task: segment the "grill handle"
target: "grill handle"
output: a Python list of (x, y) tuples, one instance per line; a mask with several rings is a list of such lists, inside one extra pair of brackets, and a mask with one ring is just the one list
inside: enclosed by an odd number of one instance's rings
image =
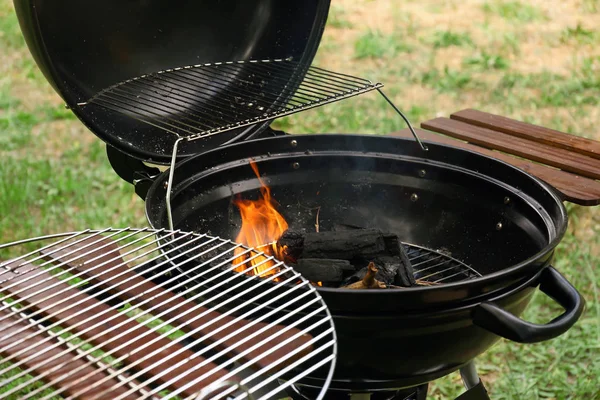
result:
[(525, 321), (504, 310), (494, 303), (488, 302), (483, 303), (475, 308), (472, 315), (474, 324), (495, 334), (518, 343), (536, 343), (558, 337), (572, 327), (582, 314), (585, 304), (584, 299), (568, 280), (551, 266), (542, 270), (539, 282), (540, 290), (560, 304), (566, 311), (548, 323), (543, 325), (535, 324)]

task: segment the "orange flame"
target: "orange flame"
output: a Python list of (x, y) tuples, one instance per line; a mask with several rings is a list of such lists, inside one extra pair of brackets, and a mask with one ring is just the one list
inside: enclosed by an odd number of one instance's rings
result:
[[(236, 198), (234, 203), (240, 211), (242, 224), (239, 234), (236, 238), (236, 242), (253, 248), (257, 248), (268, 255), (283, 260), (282, 250), (275, 243), (288, 227), (287, 223), (284, 218), (276, 209), (277, 204), (271, 195), (271, 191), (261, 178), (255, 162), (251, 161), (251, 166), (261, 185), (261, 197), (257, 200), (245, 200), (240, 197)], [(276, 268), (266, 271), (276, 264), (264, 256), (257, 256), (246, 262), (247, 258), (250, 258), (248, 254), (240, 255), (244, 250), (239, 248), (234, 251), (235, 259), (233, 264), (240, 264), (234, 271), (241, 272), (253, 266), (251, 275), (257, 275), (265, 277), (278, 273)], [(251, 257), (257, 255), (251, 253)]]

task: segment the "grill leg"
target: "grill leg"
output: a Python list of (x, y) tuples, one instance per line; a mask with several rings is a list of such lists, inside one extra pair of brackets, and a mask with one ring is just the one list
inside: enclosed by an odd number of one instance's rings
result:
[(465, 387), (467, 391), (458, 397), (456, 400), (490, 400), (486, 390), (476, 371), (475, 363), (472, 361), (459, 370)]
[(477, 373), (476, 368), (474, 361), (472, 361), (459, 370), (465, 387), (468, 390), (476, 386), (480, 381), (479, 377)]

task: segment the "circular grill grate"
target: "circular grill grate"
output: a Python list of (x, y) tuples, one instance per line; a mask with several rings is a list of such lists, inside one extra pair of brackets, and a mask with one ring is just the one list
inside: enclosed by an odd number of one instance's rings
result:
[[(288, 267), (257, 251), (224, 239), (189, 232), (127, 228), (59, 234), (0, 246), (0, 290), (0, 388), (0, 398), (45, 399), (55, 398), (140, 399), (148, 398), (197, 399), (228, 395), (237, 400), (278, 398), (283, 390), (317, 369), (324, 369), (327, 377), (319, 398), (325, 394), (333, 372), (337, 348), (334, 326), (327, 307), (313, 286)], [(278, 292), (265, 286), (270, 280), (226, 277), (227, 272), (241, 266), (234, 261), (236, 250), (271, 262), (285, 281), (295, 282), (294, 286), (276, 285)], [(200, 276), (216, 271), (199, 286), (177, 277), (173, 272), (179, 265), (195, 260), (194, 271)], [(279, 299), (283, 305), (268, 306)], [(230, 290), (236, 286), (240, 294)]]

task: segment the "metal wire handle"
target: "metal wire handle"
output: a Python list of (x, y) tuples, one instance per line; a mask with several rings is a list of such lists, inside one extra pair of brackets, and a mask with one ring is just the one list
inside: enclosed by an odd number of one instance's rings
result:
[(173, 215), (172, 214), (171, 200), (172, 186), (177, 155), (178, 148), (179, 144), (185, 138), (178, 138), (174, 143), (171, 161), (169, 175), (167, 184), (166, 203), (167, 213), (169, 228), (172, 231), (174, 231)]
[(423, 151), (428, 151), (428, 147), (422, 143), (422, 142), (408, 119), (400, 110), (391, 100), (391, 99), (387, 97), (381, 89), (382, 88), (377, 88), (377, 90), (382, 96), (390, 105), (403, 119), (406, 123), (409, 129), (417, 142)]

